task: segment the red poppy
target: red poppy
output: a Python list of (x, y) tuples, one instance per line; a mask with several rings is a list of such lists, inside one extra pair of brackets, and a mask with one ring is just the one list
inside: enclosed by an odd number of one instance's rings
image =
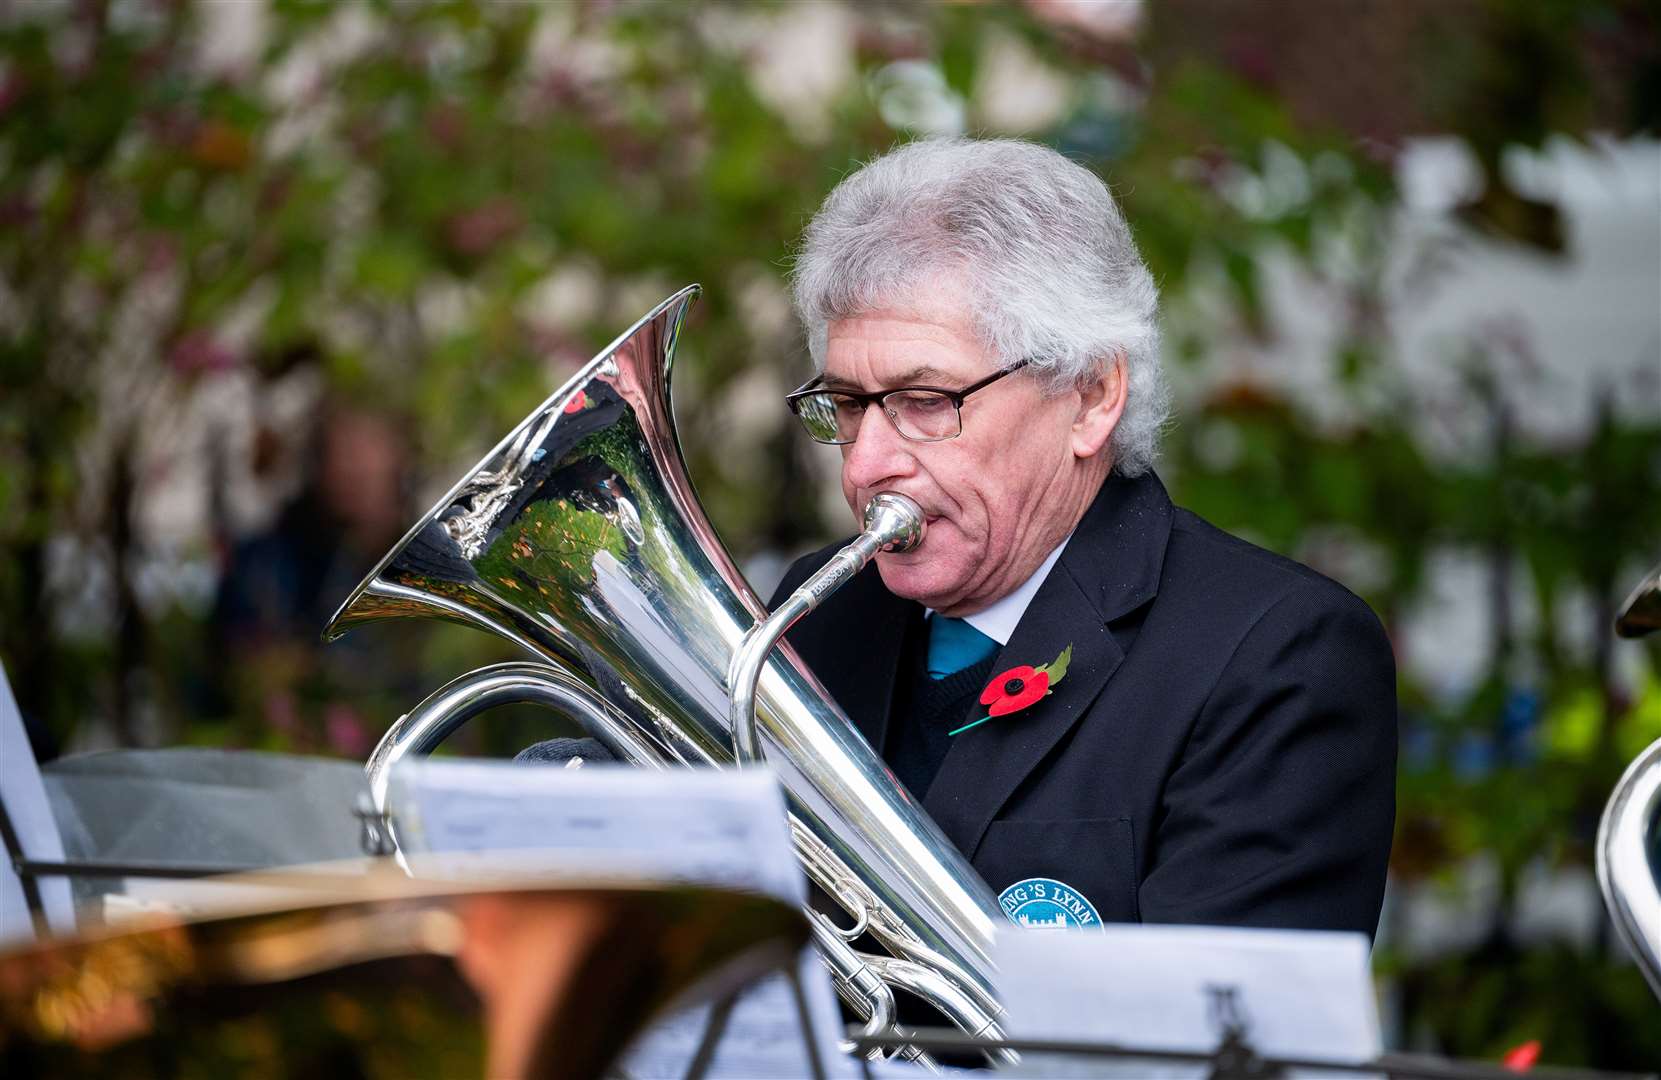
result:
[(997, 717), (1018, 711), (1041, 699), (1048, 691), (1050, 677), (1048, 671), (1041, 671), (1029, 665), (1022, 665), (1007, 670), (993, 677), (980, 697), (980, 703), (988, 706), (988, 717)]
[(579, 390), (566, 404), (563, 409), (564, 414), (573, 414), (587, 407), (588, 402), (585, 391)]

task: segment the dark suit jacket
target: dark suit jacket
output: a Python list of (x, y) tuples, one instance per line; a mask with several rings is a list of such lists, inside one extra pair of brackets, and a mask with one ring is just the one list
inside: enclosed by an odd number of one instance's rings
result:
[[(1362, 930), (1376, 930), (1393, 825), (1396, 729), (1394, 664), (1390, 644), (1372, 610), (1344, 588), (1307, 568), (1230, 536), (1171, 503), (1158, 478), (1108, 479), (992, 668), (1047, 664), (1071, 644), (1071, 665), (1049, 697), (956, 736), (923, 804), (995, 891), (1034, 876), (1061, 880), (1090, 899), (1104, 920)], [(884, 747), (895, 689), (902, 643), (923, 609), (886, 591), (873, 564), (794, 627), (788, 638), (874, 747)], [(776, 605), (837, 549), (830, 546), (795, 563), (773, 599)]]

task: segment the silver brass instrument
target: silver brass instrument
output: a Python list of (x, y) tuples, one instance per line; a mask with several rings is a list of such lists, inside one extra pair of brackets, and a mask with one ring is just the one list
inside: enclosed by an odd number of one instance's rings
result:
[[(992, 892), (904, 789), (790, 647), (772, 643), (812, 603), (786, 603), (773, 623), (723, 547), (696, 500), (678, 446), (668, 395), (670, 364), (696, 285), (660, 303), (533, 412), (417, 522), (333, 616), (323, 636), (330, 641), (360, 623), (409, 614), (437, 617), (492, 631), (524, 648), (534, 661), (483, 668), (443, 687), (390, 729), (367, 766), (376, 810), (384, 815), (387, 772), (404, 755), (424, 753), (479, 711), (509, 700), (533, 700), (570, 714), (620, 759), (650, 767), (732, 764), (734, 739), (776, 771), (787, 796), (796, 850), (809, 877), (848, 911), (854, 924), (843, 928), (810, 911), (816, 939), (844, 997), (876, 1029), (893, 1027), (893, 985), (925, 998), (966, 1033), (1000, 1037), (989, 949), (1001, 913)], [(903, 540), (904, 516), (884, 505), (861, 540), (857, 569), (884, 544)], [(890, 956), (858, 954), (849, 944), (868, 931)], [(728, 717), (748, 714), (753, 686), (754, 730)], [(746, 682), (742, 692), (729, 692), (729, 667)]]
[[(1661, 739), (1657, 739), (1629, 764), (1607, 803), (1599, 826), (1595, 847), (1597, 876), (1611, 920), (1657, 997), (1661, 999)], [(1650, 570), (1623, 604), (1615, 628), (1621, 636), (1635, 638), (1661, 628), (1661, 565)]]
[(1634, 588), (1623, 604), (1615, 625), (1616, 632), (1622, 637), (1637, 638), (1661, 628), (1661, 563), (1650, 570)]
[(1596, 842), (1596, 874), (1612, 921), (1656, 996), (1661, 999), (1661, 739), (1656, 740), (1628, 766), (1610, 798), (1601, 819)]

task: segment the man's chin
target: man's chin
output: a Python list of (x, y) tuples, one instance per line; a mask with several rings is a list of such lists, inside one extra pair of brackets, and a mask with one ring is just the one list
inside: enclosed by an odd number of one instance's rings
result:
[(956, 583), (947, 580), (938, 564), (920, 560), (915, 555), (901, 556), (882, 554), (877, 557), (878, 571), (888, 591), (902, 598), (915, 601), (936, 610), (954, 595), (951, 586)]

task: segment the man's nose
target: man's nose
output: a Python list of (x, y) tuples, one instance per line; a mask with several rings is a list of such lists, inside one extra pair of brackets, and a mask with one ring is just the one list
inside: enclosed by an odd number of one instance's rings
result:
[(845, 446), (843, 470), (845, 479), (856, 488), (869, 489), (883, 481), (909, 474), (914, 463), (909, 443), (898, 432), (891, 418), (877, 404), (873, 403), (866, 408), (853, 442)]

